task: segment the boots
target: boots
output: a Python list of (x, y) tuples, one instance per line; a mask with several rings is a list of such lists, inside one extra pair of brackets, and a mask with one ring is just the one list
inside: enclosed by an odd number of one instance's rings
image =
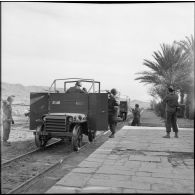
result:
[(178, 132), (175, 132), (175, 136), (173, 137), (178, 138)]
[(171, 133), (167, 132), (167, 135), (163, 136), (163, 138), (170, 138), (170, 134)]
[(108, 137), (110, 138), (114, 138), (115, 137), (113, 133)]

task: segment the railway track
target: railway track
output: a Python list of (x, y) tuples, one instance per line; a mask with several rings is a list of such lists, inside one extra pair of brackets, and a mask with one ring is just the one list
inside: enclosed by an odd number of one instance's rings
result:
[[(7, 194), (13, 193), (17, 190), (28, 184), (46, 172), (52, 169), (60, 163), (63, 162), (63, 158), (66, 158), (72, 151), (71, 145), (68, 141), (66, 142), (58, 141), (56, 142), (51, 144), (46, 147), (45, 150), (38, 149), (19, 156), (6, 162), (1, 165), (2, 168), (1, 175), (2, 193)], [(85, 142), (84, 142), (82, 147), (87, 143)]]
[[(31, 155), (39, 151), (41, 151), (41, 149), (36, 149), (31, 151), (30, 151), (26, 153), (13, 158), (2, 163), (1, 166), (5, 166), (8, 165), (8, 164), (13, 162), (14, 161), (24, 158), (29, 155)], [(55, 144), (60, 143), (58, 142), (62, 142), (58, 140), (59, 141), (55, 141), (51, 143), (46, 146), (48, 148), (54, 145)]]
[[(17, 193), (22, 190), (26, 186), (32, 184), (40, 177), (46, 173), (54, 169), (59, 165), (65, 161), (73, 152), (71, 146), (72, 145), (68, 142), (62, 143), (61, 141), (57, 141), (57, 142), (51, 144), (47, 146), (47, 147), (44, 151), (39, 149), (35, 150), (19, 156), (6, 162), (2, 164), (2, 174), (1, 172), (2, 177), (1, 181), (2, 187), (2, 193), (8, 194), (12, 194)], [(83, 142), (83, 146), (79, 149), (81, 150), (90, 143), (88, 142)], [(107, 132), (103, 132), (98, 135), (95, 139), (106, 133), (108, 133), (108, 130)]]
[[(64, 143), (60, 141), (51, 144), (47, 146), (47, 147), (44, 151), (39, 149), (27, 153), (10, 160), (2, 164), (1, 182), (2, 186), (2, 193), (7, 194), (16, 194), (26, 190), (25, 189), (34, 184), (39, 178), (55, 169), (62, 164), (65, 160), (69, 158), (71, 154), (76, 152), (72, 151), (71, 145), (68, 141)], [(105, 136), (109, 131), (105, 131), (107, 132), (102, 132), (96, 136), (95, 140), (99, 139), (101, 136)], [(79, 151), (83, 150), (89, 143), (88, 141), (84, 141), (82, 146)], [(118, 123), (118, 129), (122, 128), (124, 122)]]

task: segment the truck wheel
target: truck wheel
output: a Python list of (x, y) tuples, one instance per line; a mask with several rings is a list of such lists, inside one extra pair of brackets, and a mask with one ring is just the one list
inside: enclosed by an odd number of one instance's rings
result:
[(40, 132), (42, 131), (43, 127), (42, 125), (41, 125), (37, 127), (35, 135), (35, 143), (37, 147), (42, 149), (45, 148), (46, 145), (48, 140), (45, 136), (41, 135)]
[(90, 142), (92, 142), (95, 138), (96, 135), (96, 131), (89, 131), (88, 136), (89, 143)]
[(82, 136), (83, 138), (81, 127), (80, 125), (75, 125), (74, 129), (73, 127), (72, 136), (72, 147), (74, 151), (78, 151), (80, 148), (82, 144)]

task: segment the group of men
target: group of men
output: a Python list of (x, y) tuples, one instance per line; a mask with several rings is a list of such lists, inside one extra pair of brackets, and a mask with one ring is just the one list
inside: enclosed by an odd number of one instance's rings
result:
[[(174, 87), (169, 87), (167, 96), (163, 99), (166, 104), (166, 130), (167, 134), (162, 138), (170, 138), (171, 127), (172, 127), (174, 132), (175, 132), (175, 138), (178, 138), (177, 116), (178, 99), (178, 95), (173, 92), (176, 91), (172, 88)], [(119, 98), (117, 96), (118, 91), (114, 88), (109, 92), (108, 101), (108, 122), (110, 129), (111, 133), (110, 138), (114, 138), (117, 124), (118, 112), (118, 111), (120, 104)], [(14, 124), (14, 121), (12, 117), (12, 103), (14, 99), (15, 95), (14, 97), (13, 95), (8, 97), (6, 101), (3, 101), (3, 145), (6, 146), (10, 146), (11, 144), (12, 143), (8, 142), (11, 126), (11, 124)], [(86, 89), (85, 88), (81, 89), (82, 86), (80, 81), (77, 81), (74, 87), (69, 88), (66, 93), (83, 93), (87, 94), (88, 93)], [(133, 123), (132, 121), (132, 126), (136, 125), (140, 126), (140, 111), (139, 106), (140, 105), (136, 104), (134, 109), (131, 110), (134, 116)]]
[[(165, 110), (166, 124), (166, 132), (167, 134), (162, 138), (170, 138), (171, 126), (173, 129), (174, 134), (175, 132), (175, 138), (178, 138), (178, 134), (177, 117), (177, 110), (179, 105), (178, 102), (178, 96), (175, 92), (173, 86), (169, 86), (168, 89), (168, 93), (164, 99), (163, 101), (166, 105)], [(108, 122), (110, 129), (111, 133), (110, 138), (113, 138), (115, 134), (117, 123), (118, 112), (120, 104), (120, 102), (117, 96), (118, 91), (114, 88), (110, 91), (108, 99)], [(135, 104), (135, 108), (130, 110), (133, 114), (133, 120), (131, 124), (133, 126), (140, 126), (140, 113), (141, 111), (138, 104)], [(87, 93), (85, 89), (81, 89), (81, 84), (78, 80), (78, 82), (76, 82), (75, 86), (66, 91), (68, 92), (66, 93), (74, 92)]]

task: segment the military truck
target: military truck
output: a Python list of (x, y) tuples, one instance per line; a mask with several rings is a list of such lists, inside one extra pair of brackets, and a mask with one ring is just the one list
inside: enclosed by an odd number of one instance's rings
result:
[[(32, 92), (30, 94), (30, 128), (33, 132), (35, 137), (35, 143), (37, 147), (44, 149), (49, 139), (54, 138), (62, 138), (60, 139), (68, 138), (71, 142), (73, 150), (78, 151), (82, 144), (83, 134), (88, 136), (89, 141), (92, 142), (96, 135), (97, 130), (104, 131), (108, 129), (108, 93), (100, 93), (100, 82), (93, 79), (73, 78), (68, 78), (64, 79), (56, 79), (52, 82), (51, 86), (47, 92), (36, 93)], [(78, 80), (83, 84), (87, 84), (88, 88), (86, 93), (66, 93), (69, 84), (75, 84)], [(63, 87), (60, 88), (57, 86), (58, 82), (61, 82)]]
[(121, 95), (120, 100), (119, 115), (118, 115), (124, 122), (127, 118), (128, 112), (130, 104), (130, 100), (127, 95), (124, 99)]

